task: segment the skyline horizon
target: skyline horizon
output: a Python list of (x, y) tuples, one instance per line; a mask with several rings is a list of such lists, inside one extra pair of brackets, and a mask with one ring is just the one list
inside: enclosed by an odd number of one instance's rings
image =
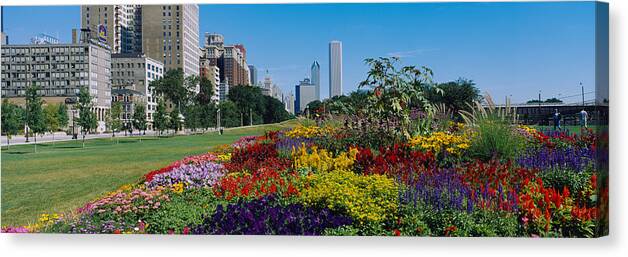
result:
[[(400, 56), (402, 65), (424, 65), (434, 70), (434, 81), (442, 83), (464, 78), (473, 80), (481, 91), (490, 93), (497, 102), (509, 96), (518, 104), (535, 98), (542, 90), (542, 100), (555, 97), (570, 102), (580, 91), (580, 83), (584, 84), (586, 93), (595, 91), (594, 47), (595, 31), (587, 19), (594, 17), (594, 4), (587, 2), (546, 2), (542, 3), (437, 3), (319, 4), (279, 5), (240, 4), (236, 5), (199, 4), (199, 43), (205, 33), (218, 33), (224, 35), (226, 44), (242, 43), (247, 49), (247, 64), (253, 65), (266, 76), (267, 70), (284, 93), (294, 92), (294, 86), (306, 77), (311, 78), (309, 66), (316, 61), (321, 64), (320, 70), (329, 70), (329, 58), (324, 56), (327, 44), (335, 40), (341, 41), (343, 46), (343, 95), (355, 91), (358, 83), (366, 78), (365, 58)], [(24, 7), (8, 6), (4, 9), (5, 31), (10, 39), (9, 43), (22, 42), (38, 33), (59, 34), (60, 42), (69, 42), (70, 29), (58, 30), (80, 26), (79, 6), (50, 6)], [(407, 28), (386, 27), (388, 19), (359, 20), (358, 24), (347, 18), (363, 16), (396, 14), (393, 23), (421, 21), (438, 25), (409, 32), (428, 30), (426, 38), (419, 35), (413, 37), (393, 31)], [(36, 16), (64, 17), (49, 24), (57, 31), (47, 31), (45, 27), (35, 26), (17, 17), (26, 10)], [(291, 24), (284, 24), (285, 18), (295, 17), (309, 12), (317, 15), (320, 26), (310, 27), (316, 36), (312, 38), (303, 28), (310, 23), (295, 18)], [(338, 18), (335, 9), (345, 9), (345, 25), (334, 27), (325, 26), (334, 23), (323, 18)], [(473, 11), (492, 14), (491, 18), (500, 22), (468, 20), (469, 16), (482, 15)], [(320, 83), (320, 100), (329, 96), (329, 84)], [(320, 81), (329, 81), (329, 73), (322, 71)], [(254, 30), (245, 26), (252, 21), (259, 21)], [(264, 24), (276, 24), (278, 21), (284, 25), (260, 28)], [(271, 10), (286, 9), (281, 13), (266, 12), (260, 9)], [(535, 12), (537, 19), (524, 18)], [(243, 19), (227, 19), (235, 14)], [(275, 21), (270, 21), (262, 17), (275, 17)], [(387, 40), (392, 35), (398, 39)], [(259, 73), (258, 82), (264, 78)], [(554, 14), (546, 16), (537, 14)]]

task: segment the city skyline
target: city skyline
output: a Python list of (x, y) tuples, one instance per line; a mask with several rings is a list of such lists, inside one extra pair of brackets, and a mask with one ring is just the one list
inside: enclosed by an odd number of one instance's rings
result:
[[(232, 42), (245, 44), (249, 53), (247, 59), (261, 70), (269, 70), (274, 79), (286, 93), (307, 74), (313, 59), (327, 65), (327, 42), (336, 39), (343, 42), (344, 48), (343, 94), (355, 90), (359, 81), (365, 79), (367, 68), (363, 60), (370, 57), (397, 56), (402, 58), (402, 64), (430, 67), (434, 72), (434, 81), (439, 82), (453, 81), (460, 77), (474, 80), (482, 91), (488, 91), (498, 101), (512, 94), (516, 103), (535, 98), (541, 89), (543, 98), (572, 96), (580, 92), (580, 81), (588, 92), (594, 91), (594, 14), (590, 2), (564, 3), (547, 3), (437, 3), (391, 4), (210, 5), (200, 5), (200, 34), (207, 32), (221, 33)], [(12, 44), (28, 42), (33, 35), (44, 33), (58, 35), (61, 42), (69, 42), (71, 28), (77, 28), (80, 23), (80, 6), (59, 7), (5, 7), (5, 30)], [(322, 84), (321, 98), (328, 96), (327, 85)], [(321, 81), (329, 81), (327, 72), (322, 72)], [(297, 19), (298, 17), (313, 17), (310, 19)], [(241, 19), (230, 19), (236, 14)], [(39, 17), (26, 20), (22, 17)], [(249, 25), (255, 21), (255, 28)]]

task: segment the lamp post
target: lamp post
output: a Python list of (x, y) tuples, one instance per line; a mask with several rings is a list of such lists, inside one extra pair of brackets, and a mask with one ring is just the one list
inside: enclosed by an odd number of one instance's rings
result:
[(217, 111), (217, 129), (219, 130), (219, 134), (223, 134), (221, 132), (221, 115), (220, 108), (218, 108)]

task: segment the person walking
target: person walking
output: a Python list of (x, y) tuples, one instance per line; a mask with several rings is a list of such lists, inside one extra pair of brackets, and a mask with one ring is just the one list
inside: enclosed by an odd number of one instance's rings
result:
[(583, 108), (580, 113), (580, 126), (586, 128), (588, 127), (587, 121), (588, 117), (588, 114)]
[(561, 130), (561, 118), (562, 118), (560, 113), (559, 113), (558, 109), (555, 109), (555, 112), (553, 116), (554, 130)]

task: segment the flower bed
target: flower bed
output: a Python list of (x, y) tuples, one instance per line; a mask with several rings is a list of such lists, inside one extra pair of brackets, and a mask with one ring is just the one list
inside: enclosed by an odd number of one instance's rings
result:
[(467, 236), (513, 236), (592, 237), (604, 229), (608, 200), (607, 178), (598, 177), (598, 138), (590, 130), (578, 135), (539, 131), (527, 126), (511, 127), (513, 133), (519, 133), (526, 141), (526, 148), (516, 158), (481, 160), (468, 153), (474, 143), (473, 129), (458, 124), (455, 130), (436, 131), (375, 149), (359, 144), (359, 137), (349, 141), (357, 144), (326, 150), (330, 138), (346, 138), (348, 134), (338, 129), (301, 126), (287, 131), (271, 132), (264, 136), (249, 136), (209, 153), (187, 157), (158, 170), (148, 172), (140, 183), (124, 186), (71, 212), (62, 214), (45, 214), (33, 225), (1, 228), (3, 233), (48, 232), (55, 233), (130, 233), (211, 234), (350, 235)]

